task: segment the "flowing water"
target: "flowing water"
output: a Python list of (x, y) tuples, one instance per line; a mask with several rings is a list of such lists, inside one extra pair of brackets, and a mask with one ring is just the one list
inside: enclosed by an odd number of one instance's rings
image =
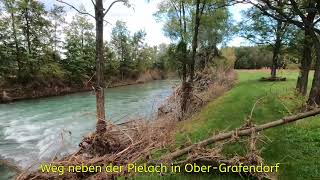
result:
[[(9, 104), (0, 104), (0, 159), (6, 159), (23, 168), (27, 167), (32, 163), (43, 160), (47, 160), (51, 158), (55, 155), (61, 155), (72, 152), (77, 148), (78, 144), (83, 136), (94, 130), (95, 126), (95, 95), (91, 92), (79, 93), (64, 96), (22, 101)], [(173, 88), (179, 81), (173, 80), (160, 80), (142, 84), (119, 87), (106, 90), (106, 105), (107, 119), (114, 121), (122, 121), (129, 118), (140, 117), (145, 117), (150, 120), (155, 114), (158, 105), (171, 95)], [(5, 167), (0, 164), (0, 172), (5, 171)]]

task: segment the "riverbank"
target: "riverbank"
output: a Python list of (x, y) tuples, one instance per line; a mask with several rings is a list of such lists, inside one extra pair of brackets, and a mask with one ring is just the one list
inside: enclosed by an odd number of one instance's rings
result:
[[(11, 102), (31, 99), (35, 99), (48, 97), (59, 96), (81, 92), (93, 91), (92, 82), (88, 82), (81, 85), (68, 85), (61, 83), (54, 85), (43, 86), (32, 84), (26, 86), (18, 85), (13, 85), (9, 87), (0, 87), (0, 103), (7, 103)], [(172, 77), (172, 73), (165, 74), (161, 72), (157, 71), (146, 71), (145, 73), (141, 74), (135, 79), (115, 80), (111, 82), (106, 83), (107, 88), (112, 88), (124, 86), (144, 83), (149, 82), (155, 80), (162, 80), (168, 77)]]
[[(154, 151), (170, 145), (175, 128), (181, 119), (176, 114), (180, 112), (179, 104), (180, 100), (180, 87), (175, 89), (173, 94), (168, 98), (169, 104), (163, 103), (170, 106), (166, 111), (162, 111), (152, 122), (145, 118), (134, 119), (123, 123), (117, 124), (110, 122), (106, 125), (108, 130), (104, 135), (98, 135), (93, 131), (89, 136), (84, 137), (77, 152), (50, 163), (57, 165), (70, 166), (83, 165), (101, 165), (110, 163), (124, 165), (134, 162), (146, 162), (155, 156), (153, 155)], [(190, 98), (190, 108), (187, 114), (191, 115), (202, 108), (208, 102), (220, 96), (231, 88), (236, 78), (236, 76), (233, 70), (227, 71), (215, 71), (209, 71), (203, 74), (197, 73), (194, 84), (194, 90)], [(67, 179), (99, 179), (110, 178), (110, 174), (104, 173), (72, 173), (64, 172), (63, 177)], [(37, 171), (35, 172), (27, 172), (19, 175), (19, 179), (30, 179), (35, 178), (39, 179), (58, 178), (59, 175), (55, 173), (44, 173)], [(123, 172), (126, 174), (114, 174), (114, 176), (120, 176), (125, 175), (127, 176), (134, 175)], [(145, 107), (144, 111), (148, 110)]]

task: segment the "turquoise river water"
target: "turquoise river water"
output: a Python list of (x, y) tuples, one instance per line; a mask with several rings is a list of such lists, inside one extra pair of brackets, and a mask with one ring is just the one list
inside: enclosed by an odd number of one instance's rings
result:
[[(21, 101), (8, 104), (0, 104), (0, 159), (8, 161), (22, 168), (27, 168), (30, 164), (40, 162), (43, 160), (48, 160), (56, 155), (62, 155), (72, 152), (77, 149), (78, 144), (83, 136), (94, 130), (95, 126), (95, 95), (90, 92), (72, 94), (63, 96)], [(178, 82), (177, 80), (160, 80), (142, 84), (132, 85), (108, 89), (106, 91), (106, 105), (107, 119), (119, 122), (129, 118), (142, 117), (150, 120), (155, 115), (157, 108), (165, 99), (171, 95), (173, 88)], [(0, 160), (0, 176), (9, 178), (10, 174), (10, 170), (6, 166), (2, 165)]]

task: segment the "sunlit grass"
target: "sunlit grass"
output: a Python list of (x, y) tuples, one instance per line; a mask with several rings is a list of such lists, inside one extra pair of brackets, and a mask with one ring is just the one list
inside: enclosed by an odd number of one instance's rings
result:
[[(261, 98), (253, 112), (252, 119), (255, 124), (261, 124), (275, 120), (295, 112), (304, 104), (306, 98), (295, 95), (295, 87), (298, 71), (280, 71), (278, 75), (288, 79), (284, 82), (260, 82), (259, 78), (269, 76), (269, 71), (238, 71), (238, 81), (234, 88), (227, 92), (222, 96), (205, 106), (202, 111), (190, 119), (182, 122), (178, 125), (175, 137), (175, 144), (166, 149), (159, 151), (158, 157), (164, 153), (186, 145), (190, 141), (194, 143), (209, 137), (218, 132), (231, 130), (240, 127), (249, 116), (253, 106), (256, 101)], [(308, 179), (320, 177), (320, 119), (319, 116), (313, 118), (309, 118), (302, 121), (287, 125), (270, 129), (263, 132), (262, 138), (266, 143), (259, 143), (259, 147), (262, 151), (262, 156), (268, 165), (273, 165), (281, 162), (280, 171), (277, 175), (279, 179)], [(214, 175), (204, 174), (192, 175), (180, 174), (175, 176), (153, 177), (151, 179), (239, 179), (239, 177), (232, 175)], [(231, 156), (245, 153), (246, 149), (243, 143), (235, 143), (225, 146), (223, 152), (225, 156)], [(309, 86), (312, 85), (310, 80)]]

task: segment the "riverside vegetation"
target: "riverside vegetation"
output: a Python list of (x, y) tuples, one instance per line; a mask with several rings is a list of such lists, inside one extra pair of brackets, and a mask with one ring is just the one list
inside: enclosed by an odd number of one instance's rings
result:
[[(112, 31), (110, 42), (104, 41), (104, 23), (108, 22), (107, 15), (114, 4), (121, 4), (126, 8), (132, 8), (132, 2), (125, 0), (115, 0), (108, 4), (102, 0), (91, 0), (94, 14), (88, 13), (84, 7), (75, 7), (72, 3), (62, 0), (56, 0), (59, 4), (72, 9), (78, 12), (71, 23), (62, 28), (64, 8), (55, 4), (50, 11), (45, 10), (45, 6), (41, 2), (26, 0), (3, 0), (1, 4), (1, 18), (5, 21), (0, 21), (1, 42), (0, 47), (2, 87), (25, 86), (30, 89), (46, 87), (59, 91), (59, 87), (91, 87), (96, 97), (97, 119), (95, 131), (84, 137), (80, 143), (78, 151), (63, 157), (53, 157), (51, 164), (58, 166), (92, 165), (101, 166), (108, 164), (127, 165), (132, 163), (157, 165), (163, 163), (181, 165), (196, 163), (200, 165), (217, 164), (254, 166), (280, 163), (280, 173), (258, 172), (218, 174), (210, 174), (222, 179), (230, 179), (242, 177), (264, 179), (289, 178), (316, 178), (320, 175), (317, 170), (318, 140), (317, 136), (318, 118), (311, 119), (320, 113), (320, 58), (319, 1), (274, 0), (252, 1), (218, 0), (162, 0), (153, 16), (163, 23), (164, 34), (171, 40), (171, 44), (151, 47), (142, 42), (146, 34), (142, 31), (131, 34), (123, 21), (118, 21)], [(159, 108), (157, 117), (152, 121), (140, 119), (116, 123), (106, 121), (105, 92), (106, 83), (123, 82), (130, 79), (140, 83), (162, 72), (175, 72), (182, 82), (175, 90), (172, 96)], [(92, 173), (70, 172), (62, 174), (64, 179), (112, 179), (123, 176), (129, 177), (137, 175), (129, 172), (110, 173)], [(59, 174), (38, 172), (26, 169), (16, 179), (60, 179)], [(241, 15), (246, 19), (237, 24), (233, 21), (229, 6), (243, 3), (251, 5)], [(247, 39), (253, 47), (244, 47), (234, 48), (225, 46), (234, 35)], [(268, 66), (271, 75), (263, 74), (259, 71), (234, 71), (243, 68), (258, 69)], [(285, 68), (299, 68), (299, 75), (291, 72), (282, 73)], [(182, 174), (174, 175), (166, 174), (165, 178), (185, 178)], [(91, 17), (95, 24), (95, 36), (92, 30), (94, 26), (86, 19)], [(158, 178), (153, 175), (140, 174), (144, 178)], [(10, 99), (7, 91), (3, 91), (3, 98)], [(211, 177), (207, 174), (198, 174), (200, 178)], [(64, 38), (57, 35), (64, 28)], [(291, 81), (295, 75), (296, 82)], [(146, 71), (149, 75), (143, 76)]]

